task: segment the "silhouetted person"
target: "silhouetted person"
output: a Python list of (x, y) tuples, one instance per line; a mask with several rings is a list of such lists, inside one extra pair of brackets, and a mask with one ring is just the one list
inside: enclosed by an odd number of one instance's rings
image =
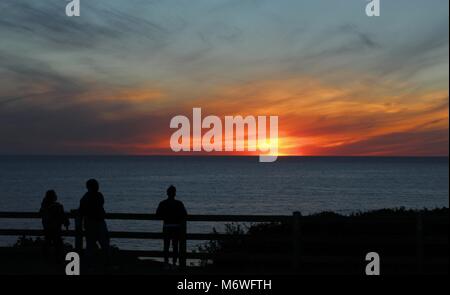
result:
[(176, 193), (176, 189), (174, 186), (170, 186), (167, 190), (167, 194), (168, 198), (160, 203), (157, 209), (156, 213), (159, 217), (163, 219), (164, 250), (164, 260), (167, 265), (169, 262), (169, 252), (170, 244), (172, 241), (173, 253), (173, 257), (172, 261), (173, 265), (176, 265), (179, 254), (179, 246), (185, 227), (187, 212), (182, 202), (178, 200), (175, 200)]
[(104, 198), (101, 192), (99, 192), (99, 184), (95, 179), (91, 179), (86, 182), (86, 187), (88, 191), (80, 200), (79, 214), (80, 214), (83, 220), (86, 237), (86, 255), (89, 262), (92, 258), (97, 246), (97, 242), (99, 243), (107, 263), (109, 258), (109, 235), (105, 219)]
[(57, 196), (54, 190), (50, 190), (46, 192), (46, 193), (41, 205), (40, 211), (42, 219), (42, 223), (44, 231), (44, 254), (47, 258), (49, 248), (53, 246), (55, 250), (55, 256), (56, 260), (62, 259), (63, 249), (63, 241), (61, 236), (62, 232), (61, 228), (63, 224), (67, 229), (70, 223), (65, 213), (62, 205), (57, 202)]

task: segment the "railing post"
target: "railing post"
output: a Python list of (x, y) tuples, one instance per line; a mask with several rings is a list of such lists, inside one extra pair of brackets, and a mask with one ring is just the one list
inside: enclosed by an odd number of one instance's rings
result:
[(301, 234), (301, 228), (300, 224), (301, 220), (301, 213), (297, 211), (293, 213), (292, 221), (293, 247), (293, 266), (294, 270), (298, 270), (300, 265), (301, 253), (301, 240), (300, 242)]
[(187, 267), (186, 266), (186, 243), (187, 227), (187, 223), (185, 220), (184, 222), (181, 229), (180, 245), (178, 246), (180, 247), (179, 252), (180, 257), (179, 258), (180, 267), (183, 268)]
[(421, 212), (420, 211), (417, 213), (416, 222), (416, 245), (417, 265), (417, 269), (418, 273), (422, 273), (423, 271), (424, 254), (423, 235), (423, 217)]
[(74, 215), (75, 233), (75, 250), (80, 254), (81, 254), (83, 247), (83, 237), (82, 222), (82, 218), (79, 214), (78, 210), (73, 210), (70, 212)]

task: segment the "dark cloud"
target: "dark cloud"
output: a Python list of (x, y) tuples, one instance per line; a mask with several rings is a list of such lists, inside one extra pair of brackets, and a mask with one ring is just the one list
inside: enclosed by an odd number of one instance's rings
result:
[(89, 48), (102, 45), (106, 41), (116, 41), (133, 36), (151, 41), (147, 45), (163, 43), (166, 31), (160, 26), (147, 20), (135, 17), (119, 10), (108, 4), (108, 1), (83, 1), (83, 16), (68, 18), (65, 14), (65, 7), (68, 2), (55, 0), (39, 1), (17, 0), (4, 0), (0, 6), (2, 17), (0, 21), (0, 29), (17, 37), (26, 38), (31, 38), (48, 42), (54, 46), (69, 48)]
[(7, 78), (0, 82), (5, 90), (7, 83), (13, 83), (13, 91), (0, 91), (0, 137), (2, 141), (0, 148), (0, 153), (77, 153), (90, 153), (97, 152), (102, 149), (106, 152), (116, 153), (120, 151), (124, 152), (124, 147), (128, 151), (132, 150), (134, 145), (145, 144), (151, 144), (152, 140), (160, 140), (162, 135), (169, 130), (169, 118), (151, 111), (136, 111), (134, 103), (123, 100), (111, 100), (106, 97), (96, 97), (95, 93), (108, 89), (109, 85), (96, 83), (92, 85), (80, 77), (72, 77), (53, 68), (47, 63), (31, 58), (2, 53), (0, 57), (0, 72)]
[[(382, 47), (376, 42), (371, 34), (362, 31), (354, 24), (347, 24), (339, 27), (337, 31), (339, 33), (341, 33), (345, 35), (349, 35), (353, 40), (353, 41), (357, 41), (354, 43), (360, 44), (363, 46), (362, 47), (375, 49), (373, 48), (378, 48)], [(361, 46), (357, 46), (355, 47), (359, 47)]]
[(307, 146), (303, 148), (305, 153), (309, 151), (322, 155), (351, 155), (355, 156), (362, 155), (393, 155), (416, 156), (426, 156), (435, 155), (448, 156), (449, 152), (448, 146), (449, 144), (449, 138), (448, 129), (437, 129), (439, 130), (417, 131), (385, 134), (349, 144), (333, 147), (324, 148), (312, 146)]
[[(128, 148), (120, 148), (122, 152), (131, 151), (133, 146), (143, 144), (151, 145), (152, 143), (156, 145), (163, 136), (169, 136), (169, 117), (152, 112), (138, 113), (113, 119), (105, 117), (105, 113), (126, 109), (130, 106), (125, 103), (103, 103), (92, 101), (55, 109), (36, 106), (29, 106), (20, 110), (7, 108), (0, 109), (0, 134), (2, 141), (0, 148), (0, 153), (69, 153), (76, 150), (80, 153), (88, 153), (103, 148), (105, 153), (123, 145)], [(109, 144), (110, 148), (106, 148)]]
[[(5, 91), (0, 92), (0, 106), (21, 100), (32, 99), (35, 103), (44, 102), (38, 98), (50, 98), (56, 96), (63, 98), (73, 98), (84, 92), (88, 88), (80, 81), (72, 77), (60, 73), (54, 69), (47, 63), (28, 57), (18, 56), (0, 51), (0, 72), (5, 78), (0, 83), (1, 87), (6, 89), (7, 83), (14, 83), (14, 93), (5, 92)], [(41, 92), (35, 93), (33, 89), (45, 87), (45, 91)]]
[(425, 70), (437, 65), (443, 65), (443, 62), (448, 63), (449, 33), (448, 20), (443, 22), (439, 22), (432, 27), (424, 34), (420, 34), (420, 37), (414, 38), (408, 38), (402, 46), (393, 46), (387, 47), (382, 56), (380, 56), (378, 62), (374, 65), (374, 69), (382, 76), (393, 74), (397, 75), (400, 79), (405, 80), (416, 74), (420, 71)]

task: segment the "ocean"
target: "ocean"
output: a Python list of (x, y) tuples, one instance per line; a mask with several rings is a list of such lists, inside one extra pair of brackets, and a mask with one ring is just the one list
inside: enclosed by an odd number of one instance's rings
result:
[[(307, 214), (325, 211), (332, 211), (344, 214), (383, 208), (426, 208), (449, 207), (448, 165), (448, 157), (279, 157), (275, 163), (260, 163), (257, 157), (157, 156), (0, 156), (0, 211), (38, 211), (45, 191), (54, 188), (66, 210), (76, 209), (85, 190), (85, 181), (90, 178), (97, 178), (105, 198), (105, 208), (107, 212), (154, 213), (159, 202), (165, 198), (165, 190), (170, 185), (176, 185), (178, 199), (183, 201), (189, 213), (196, 214), (274, 214), (291, 215), (295, 210)], [(160, 230), (160, 222), (131, 222), (108, 221), (109, 230)], [(0, 220), (0, 228), (40, 228), (40, 222), (21, 220)], [(140, 249), (160, 244), (155, 241), (115, 241), (121, 248)], [(211, 232), (213, 224), (189, 224), (189, 232)], [(0, 242), (12, 241), (4, 236)]]

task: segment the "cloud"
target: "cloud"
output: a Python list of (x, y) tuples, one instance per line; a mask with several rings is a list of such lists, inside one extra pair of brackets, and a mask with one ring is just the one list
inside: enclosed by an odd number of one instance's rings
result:
[(389, 154), (402, 153), (437, 154), (448, 153), (448, 136), (443, 135), (448, 126), (448, 15), (441, 12), (448, 2), (416, 3), (407, 11), (397, 2), (387, 3), (382, 22), (365, 17), (360, 2), (299, 1), (285, 0), (276, 1), (174, 1), (112, 0), (82, 1), (82, 17), (68, 18), (64, 13), (65, 1), (53, 0), (45, 1), (7, 0), (1, 2), (0, 35), (0, 123), (1, 153), (151, 153), (168, 151), (169, 124), (170, 117), (179, 114), (190, 114), (192, 107), (202, 107), (206, 113), (218, 115), (244, 114), (259, 115), (275, 114), (280, 116), (280, 126), (286, 153), (342, 154)]
[(385, 134), (373, 137), (367, 139), (344, 145), (328, 147), (306, 146), (301, 149), (304, 154), (334, 155), (351, 156), (394, 156), (398, 155), (407, 156), (449, 156), (448, 144), (449, 140), (448, 135), (448, 129), (438, 129), (440, 130), (422, 131), (416, 131), (396, 133)]
[(105, 116), (108, 112), (121, 114), (130, 106), (125, 103), (117, 102), (102, 103), (93, 101), (89, 103), (75, 104), (61, 108), (43, 108), (37, 105), (19, 109), (4, 108), (0, 109), (0, 131), (2, 142), (0, 153), (9, 153), (13, 151), (17, 153), (41, 153), (45, 154), (58, 153), (89, 153), (95, 151), (99, 151), (99, 147), (110, 146), (109, 150), (104, 148), (103, 153), (114, 152), (119, 152), (123, 153), (132, 152), (133, 146), (148, 145), (147, 153), (151, 151), (151, 147), (158, 147), (169, 123), (169, 119), (166, 114), (162, 114), (150, 112), (135, 113), (122, 116), (116, 119)]
[(375, 68), (380, 75), (395, 75), (403, 80), (407, 79), (420, 72), (428, 69), (437, 65), (442, 66), (448, 65), (448, 57), (449, 39), (448, 22), (443, 21), (436, 23), (419, 38), (410, 38), (401, 46), (395, 47), (387, 47)]
[(65, 15), (65, 7), (68, 2), (55, 0), (43, 1), (11, 0), (5, 0), (1, 4), (2, 17), (0, 21), (0, 29), (16, 38), (33, 38), (63, 49), (84, 48), (89, 48), (103, 45), (104, 42), (114, 42), (120, 40), (129, 35), (147, 39), (154, 42), (160, 42), (164, 37), (164, 29), (160, 26), (149, 21), (130, 15), (115, 8), (104, 1), (98, 2), (84, 1), (83, 6), (83, 17), (69, 18)]

